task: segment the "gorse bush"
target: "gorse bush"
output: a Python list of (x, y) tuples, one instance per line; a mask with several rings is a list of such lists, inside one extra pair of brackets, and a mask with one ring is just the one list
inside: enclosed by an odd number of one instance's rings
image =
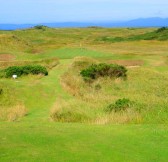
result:
[(119, 99), (113, 104), (108, 105), (106, 109), (105, 110), (106, 112), (110, 112), (115, 111), (113, 112), (123, 111), (130, 107), (132, 103), (129, 99), (123, 98), (124, 99)]
[(25, 66), (13, 66), (8, 68), (4, 70), (5, 76), (7, 78), (12, 77), (13, 74), (14, 76), (14, 74), (18, 76), (26, 75), (30, 74), (35, 75), (39, 74), (48, 75), (48, 72), (46, 68), (42, 66), (38, 65), (29, 65)]
[(88, 79), (88, 78), (91, 79), (96, 79), (100, 77), (105, 77), (105, 76), (109, 77), (113, 77), (117, 78), (122, 77), (126, 77), (127, 75), (126, 76), (127, 69), (123, 66), (122, 66), (115, 64), (109, 64), (101, 63), (99, 64), (94, 64), (90, 66), (86, 69), (83, 70), (79, 73), (81, 74), (83, 78)]

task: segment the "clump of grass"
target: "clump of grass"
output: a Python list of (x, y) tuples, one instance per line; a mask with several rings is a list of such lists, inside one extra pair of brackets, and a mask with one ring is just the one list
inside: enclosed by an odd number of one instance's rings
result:
[(103, 114), (97, 117), (94, 121), (95, 124), (104, 124), (102, 125), (112, 123), (119, 124), (123, 124), (134, 123), (139, 124), (143, 122), (143, 120), (142, 116), (139, 112), (135, 111), (132, 109), (126, 109), (128, 110), (118, 112), (117, 114), (116, 112), (106, 113), (104, 116)]
[(88, 67), (92, 65), (93, 64), (95, 64), (99, 62), (95, 59), (89, 57), (81, 56), (79, 57), (75, 57), (71, 65), (71, 66), (75, 71), (75, 69), (78, 70), (78, 71)]
[(16, 121), (28, 114), (28, 112), (24, 105), (23, 104), (19, 104), (14, 106), (8, 107), (4, 107), (0, 106), (0, 120), (3, 121)]
[(60, 122), (86, 122), (90, 120), (90, 118), (87, 112), (83, 109), (82, 108), (81, 102), (79, 100), (79, 102), (71, 100), (72, 101), (66, 102), (62, 100), (58, 100), (55, 104), (51, 110), (50, 116), (53, 121)]
[(13, 107), (8, 110), (7, 120), (10, 121), (14, 121), (18, 120), (22, 117), (26, 116), (28, 114), (28, 110), (24, 107), (26, 106), (19, 104), (21, 105), (17, 105)]
[(28, 112), (23, 103), (20, 102), (16, 96), (16, 91), (11, 87), (7, 84), (3, 83), (3, 85), (0, 81), (0, 121), (14, 121), (18, 120), (22, 117), (26, 115), (27, 115)]
[(3, 85), (0, 81), (0, 107), (6, 106), (4, 107), (9, 107), (13, 105), (18, 102), (18, 101), (16, 97), (15, 90), (12, 88), (7, 84), (3, 83)]

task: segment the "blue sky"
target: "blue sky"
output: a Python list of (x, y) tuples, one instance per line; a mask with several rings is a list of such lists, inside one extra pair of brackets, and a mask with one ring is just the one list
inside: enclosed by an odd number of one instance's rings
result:
[(168, 17), (168, 0), (0, 0), (0, 23), (27, 23), (60, 22), (69, 22), (74, 21), (78, 22), (107, 21), (118, 21), (134, 19), (138, 18), (157, 17), (164, 17), (162, 18)]

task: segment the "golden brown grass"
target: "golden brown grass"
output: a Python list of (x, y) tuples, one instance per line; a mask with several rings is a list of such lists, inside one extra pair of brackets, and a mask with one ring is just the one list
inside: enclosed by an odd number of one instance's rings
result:
[(22, 104), (17, 104), (19, 105), (8, 107), (0, 107), (0, 120), (11, 121), (9, 122), (13, 121), (16, 121), (20, 119), (26, 115), (28, 114), (28, 112), (24, 105)]
[(131, 54), (135, 56), (138, 55), (146, 56), (151, 55), (160, 55), (164, 56), (167, 52), (167, 47), (168, 41), (157, 41), (153, 40), (155, 41), (141, 41), (125, 42), (109, 43), (105, 43), (90, 45), (85, 45), (88, 49), (95, 50), (107, 53), (118, 54)]
[(112, 64), (116, 64), (124, 66), (141, 66), (145, 63), (141, 60), (108, 60), (107, 63)]
[(69, 100), (67, 101), (60, 98), (58, 98), (56, 102), (52, 108), (50, 112), (50, 118), (52, 121), (61, 122), (88, 122), (91, 118), (90, 119), (91, 114), (87, 113), (89, 112), (85, 110), (87, 109), (83, 109), (83, 102), (79, 100)]
[(48, 69), (51, 69), (59, 64), (59, 62), (58, 58), (54, 58), (50, 59), (45, 59), (33, 61), (0, 61), (0, 68), (6, 68), (10, 66), (18, 66), (31, 65), (38, 64), (44, 66)]
[(140, 113), (137, 112), (131, 109), (127, 109), (126, 111), (120, 112), (111, 112), (110, 114), (106, 114), (103, 116), (102, 114), (101, 116), (96, 118), (94, 122), (93, 120), (93, 123), (97, 124), (101, 124), (99, 125), (104, 124), (102, 125), (112, 123), (119, 124), (134, 123), (139, 124), (143, 122), (143, 120)]

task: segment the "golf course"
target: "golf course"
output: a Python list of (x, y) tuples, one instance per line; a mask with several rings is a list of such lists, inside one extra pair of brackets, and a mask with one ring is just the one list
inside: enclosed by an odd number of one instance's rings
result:
[[(7, 31), (0, 30), (0, 162), (17, 162), (21, 161), (30, 162), (168, 162), (168, 28), (164, 27), (160, 28), (105, 28), (94, 26), (83, 28), (51, 28), (41, 25), (31, 28), (19, 30)], [(13, 75), (17, 75), (16, 79), (12, 78)]]

